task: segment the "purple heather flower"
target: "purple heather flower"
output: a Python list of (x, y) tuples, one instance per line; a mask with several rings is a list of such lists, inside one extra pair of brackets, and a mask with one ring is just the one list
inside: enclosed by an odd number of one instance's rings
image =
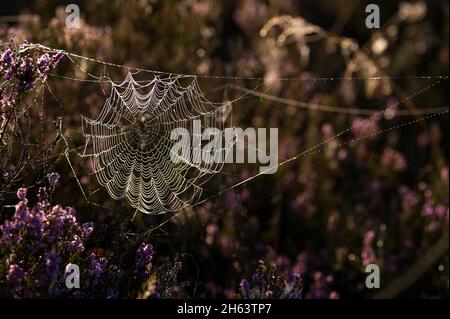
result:
[(52, 173), (47, 174), (47, 178), (51, 187), (54, 188), (58, 182), (60, 178), (60, 174), (56, 172), (52, 172)]
[(152, 261), (154, 251), (152, 246), (153, 245), (149, 244), (142, 243), (139, 247), (137, 251), (137, 258), (136, 267), (137, 269), (141, 269), (145, 268), (148, 263)]
[(433, 216), (434, 214), (434, 205), (431, 203), (429, 202), (424, 204), (422, 215), (425, 216)]
[(51, 280), (55, 280), (58, 276), (59, 272), (59, 266), (61, 258), (58, 253), (56, 253), (52, 252), (48, 253), (44, 256), (45, 270), (46, 274), (48, 275)]
[(318, 299), (328, 299), (329, 295), (326, 282), (325, 277), (322, 272), (318, 271), (314, 273), (313, 278), (314, 280), (309, 290), (308, 296), (309, 298)]
[(449, 168), (447, 167), (443, 167), (441, 170), (441, 174), (440, 174), (442, 181), (448, 181), (449, 175)]
[(37, 61), (37, 63), (38, 69), (41, 74), (45, 74), (48, 71), (49, 65), (51, 61), (50, 57), (47, 52), (41, 56), (39, 58)]
[(428, 231), (432, 232), (436, 231), (438, 227), (438, 223), (434, 220), (428, 224), (427, 229)]
[(62, 51), (58, 51), (52, 58), (50, 64), (51, 68), (55, 68), (57, 66), (64, 55), (64, 52)]
[(242, 279), (240, 283), (240, 288), (242, 293), (244, 297), (248, 298), (248, 297), (250, 294), (250, 285), (247, 279)]
[(252, 277), (252, 282), (256, 284), (259, 290), (259, 294), (262, 295), (263, 295), (266, 287), (267, 282), (263, 274), (259, 273), (255, 273)]
[(407, 206), (414, 206), (418, 204), (419, 200), (418, 196), (415, 193), (415, 192), (410, 189), (406, 186), (402, 186), (401, 188), (400, 186), (400, 193), (402, 196), (403, 205), (404, 204)]
[(28, 200), (24, 199), (16, 205), (15, 209), (16, 209), (14, 217), (16, 218), (18, 223), (28, 223), (32, 217), (32, 216), (29, 209), (27, 205), (27, 201)]
[(19, 237), (18, 232), (23, 225), (23, 223), (19, 221), (21, 220), (14, 219), (13, 221), (6, 220), (0, 227), (0, 231), (2, 232), (2, 236), (0, 238), (0, 244), (5, 246), (6, 247), (13, 247), (19, 244), (21, 237)]
[(436, 212), (437, 216), (445, 218), (448, 218), (449, 214), (449, 207), (441, 204), (437, 204), (436, 207)]
[(5, 74), (5, 78), (9, 81), (13, 78), (14, 72), (12, 69), (9, 69)]
[(417, 135), (417, 141), (418, 145), (422, 148), (424, 148), (429, 145), (430, 141), (430, 135), (427, 133), (421, 133)]
[(29, 225), (31, 235), (36, 238), (41, 238), (43, 234), (44, 230), (44, 225), (45, 217), (43, 212), (36, 212), (31, 218)]
[(50, 206), (49, 195), (46, 188), (44, 187), (39, 187), (38, 192), (38, 197), (40, 206), (45, 207)]
[(16, 193), (18, 198), (23, 201), (24, 200), (26, 199), (27, 190), (28, 189), (23, 187), (18, 189), (17, 193)]
[(2, 234), (2, 239), (10, 235), (13, 229), (13, 223), (11, 221), (7, 220), (1, 225), (0, 226), (0, 230)]
[(378, 123), (378, 118), (374, 116), (367, 119), (359, 118), (354, 119), (352, 123), (351, 129), (353, 133), (356, 137), (364, 137), (374, 133), (378, 131), (379, 130)]
[(364, 244), (366, 245), (370, 245), (373, 241), (375, 237), (375, 232), (372, 230), (368, 230), (370, 231), (367, 231), (364, 237)]
[(407, 161), (405, 157), (399, 152), (391, 148), (386, 148), (382, 154), (381, 157), (381, 164), (384, 166), (391, 167), (396, 171), (400, 171), (404, 170), (407, 166)]
[(32, 68), (33, 62), (31, 58), (25, 58), (21, 63), (19, 69), (21, 76), (24, 76), (28, 74), (32, 71)]
[(19, 52), (20, 50), (21, 52), (26, 50), (30, 47), (32, 46), (28, 43), (29, 42), (25, 40), (24, 42), (20, 44), (19, 48)]
[(1, 60), (0, 62), (4, 65), (10, 65), (12, 61), (12, 50), (8, 48), (8, 49), (4, 51), (0, 59)]
[(442, 218), (448, 217), (449, 209), (447, 206), (440, 204), (435, 204), (432, 202), (426, 202), (423, 208), (422, 215), (426, 217), (444, 217)]
[(67, 246), (67, 250), (72, 253), (73, 252), (79, 253), (83, 251), (84, 251), (84, 247), (83, 243), (81, 239), (78, 235), (74, 235), (73, 239), (69, 242)]
[(88, 238), (93, 231), (93, 223), (91, 222), (89, 223), (84, 223), (81, 227), (81, 231), (83, 239), (84, 238)]
[(375, 252), (372, 246), (372, 244), (374, 240), (376, 235), (374, 231), (370, 230), (365, 233), (363, 241), (363, 248), (361, 254), (362, 261), (363, 265), (367, 265), (373, 263), (376, 259)]
[(9, 268), (6, 277), (7, 280), (11, 285), (16, 286), (20, 285), (21, 281), (23, 280), (24, 274), (23, 270), (22, 269), (19, 265), (13, 264), (8, 266), (10, 267)]
[(100, 279), (108, 264), (108, 260), (106, 258), (102, 257), (98, 258), (95, 254), (91, 253), (88, 258), (89, 264), (89, 271), (91, 278), (93, 284), (96, 284)]

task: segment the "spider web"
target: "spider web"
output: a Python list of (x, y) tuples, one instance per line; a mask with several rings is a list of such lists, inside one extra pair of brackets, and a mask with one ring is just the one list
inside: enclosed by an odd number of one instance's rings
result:
[[(183, 129), (187, 132), (195, 132), (194, 120), (202, 125), (201, 129), (210, 128), (223, 129), (225, 123), (223, 113), (224, 104), (213, 103), (205, 98), (195, 77), (155, 75), (153, 79), (142, 84), (133, 77), (137, 74), (129, 72), (124, 81), (118, 84), (111, 82), (111, 92), (96, 119), (82, 116), (82, 132), (85, 138), (85, 149), (82, 156), (89, 158), (91, 172), (114, 199), (126, 199), (132, 207), (141, 212), (149, 214), (156, 214), (175, 211), (194, 203), (201, 198), (202, 186), (209, 178), (222, 169), (224, 163), (189, 160), (173, 152), (172, 147), (175, 142), (171, 137), (171, 131)], [(233, 144), (229, 143), (215, 151), (227, 154)], [(190, 146), (191, 153), (195, 149), (202, 145)]]

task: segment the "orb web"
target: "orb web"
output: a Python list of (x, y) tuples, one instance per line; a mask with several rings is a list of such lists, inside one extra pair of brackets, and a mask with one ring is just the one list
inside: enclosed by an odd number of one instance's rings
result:
[[(203, 184), (222, 169), (223, 163), (186, 160), (172, 161), (173, 152), (172, 147), (175, 141), (171, 139), (171, 130), (183, 128), (189, 132), (194, 132), (193, 125), (194, 120), (200, 120), (202, 130), (208, 127), (222, 129), (224, 125), (223, 110), (224, 104), (214, 103), (208, 100), (201, 91), (196, 77), (153, 75), (153, 79), (146, 81), (135, 81), (135, 73), (129, 72), (123, 82), (117, 84), (111, 81), (111, 91), (96, 119), (82, 116), (82, 131), (85, 138), (85, 149), (82, 156), (89, 158), (91, 172), (114, 199), (126, 199), (134, 209), (149, 214), (157, 214), (174, 211), (190, 206), (201, 198)], [(226, 144), (219, 150), (226, 153), (230, 148), (231, 144)]]

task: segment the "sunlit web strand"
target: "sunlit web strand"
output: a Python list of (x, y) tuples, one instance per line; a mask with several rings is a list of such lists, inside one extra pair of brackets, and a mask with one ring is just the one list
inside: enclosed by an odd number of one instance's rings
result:
[[(379, 109), (358, 108), (338, 107), (340, 106), (326, 105), (317, 103), (300, 101), (292, 99), (285, 98), (259, 91), (255, 88), (249, 89), (239, 85), (231, 84), (220, 85), (216, 90), (220, 89), (229, 88), (237, 90), (247, 94), (251, 96), (258, 97), (288, 106), (292, 106), (304, 109), (342, 114), (355, 115), (371, 115), (381, 110)], [(427, 106), (412, 110), (395, 110), (395, 116), (423, 115), (437, 113), (445, 111), (449, 106), (430, 107)], [(94, 80), (79, 78), (63, 76), (55, 74), (49, 74), (49, 76), (62, 79), (82, 82), (99, 83), (99, 80)], [(138, 83), (149, 83), (149, 79), (144, 81), (135, 81)], [(447, 79), (447, 76), (437, 77), (438, 79)], [(100, 80), (109, 83), (109, 80)], [(117, 81), (110, 83), (122, 83)], [(229, 103), (231, 104), (236, 101), (230, 101)], [(268, 89), (264, 91), (269, 91)]]
[[(190, 78), (190, 77), (219, 79), (230, 80), (256, 80), (267, 81), (264, 77), (227, 76), (215, 75), (202, 75), (168, 72), (156, 70), (134, 67), (108, 62), (101, 60), (80, 55), (62, 50), (52, 48), (38, 44), (29, 44), (30, 47), (50, 53), (63, 52), (66, 56), (80, 59), (112, 67), (125, 69), (131, 71), (145, 72), (155, 74), (178, 76)], [(424, 75), (420, 76), (384, 76), (362, 77), (309, 77), (305, 78), (291, 77), (279, 77), (270, 80), (272, 81), (318, 81), (316, 82), (325, 81), (350, 80), (371, 80), (394, 79), (442, 79), (448, 77), (448, 75)], [(101, 78), (97, 78), (97, 80), (102, 80)]]
[[(357, 115), (369, 115), (380, 110), (376, 109), (343, 108), (334, 106), (292, 100), (271, 95), (265, 92), (258, 92), (256, 87), (252, 89), (243, 88), (237, 85), (227, 84), (222, 87), (231, 87), (241, 91), (248, 95), (256, 96), (277, 102), (282, 104), (328, 112)], [(421, 79), (425, 80), (436, 79), (447, 79), (448, 75), (436, 75), (434, 76), (403, 76), (391, 77), (387, 76), (365, 77), (326, 77), (312, 78), (279, 78), (279, 80), (292, 80), (321, 82), (339, 80), (366, 80), (397, 79)], [(66, 55), (73, 64), (84, 73), (95, 79), (88, 79), (76, 78), (51, 74), (52, 76), (77, 81), (99, 83), (103, 82), (114, 83), (121, 83), (112, 81), (109, 77), (96, 76), (90, 73), (78, 64), (71, 58), (71, 54), (66, 52)], [(419, 115), (424, 114), (430, 114), (443, 111), (447, 107), (425, 107), (420, 110), (399, 110), (395, 112), (397, 116)], [(211, 76), (220, 79), (235, 79), (260, 80), (267, 84), (267, 80), (263, 78), (253, 77), (229, 77)], [(153, 72), (159, 74), (174, 75), (184, 77), (190, 76), (186, 74), (169, 73), (160, 71)], [(95, 62), (107, 65), (110, 63), (94, 59), (90, 59)], [(116, 64), (111, 64), (112, 66), (130, 69), (129, 67)], [(152, 72), (152, 70), (137, 68), (130, 68), (137, 70), (141, 70), (145, 72)], [(135, 81), (139, 83), (147, 83), (152, 80), (144, 80), (142, 81)], [(240, 99), (239, 97), (233, 101), (230, 101), (230, 104)], [(200, 75), (199, 76), (191, 75), (193, 77), (205, 77)], [(75, 56), (82, 57), (77, 55)], [(221, 103), (216, 104), (220, 105)]]

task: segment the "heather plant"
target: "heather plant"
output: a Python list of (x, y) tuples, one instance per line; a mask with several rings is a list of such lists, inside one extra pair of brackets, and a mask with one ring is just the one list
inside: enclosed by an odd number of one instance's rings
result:
[[(172, 288), (178, 285), (177, 274), (182, 264), (176, 261), (174, 268), (170, 266), (170, 261), (166, 260), (158, 273), (153, 269), (154, 249), (152, 245), (144, 242), (138, 244), (127, 241), (127, 251), (122, 251), (118, 256), (116, 252), (93, 249), (90, 240), (95, 233), (92, 222), (80, 223), (74, 208), (51, 204), (50, 199), (59, 178), (59, 173), (50, 173), (48, 177), (48, 186), (38, 188), (36, 204), (30, 204), (27, 197), (27, 188), (20, 188), (17, 192), (18, 202), (15, 206), (15, 213), (10, 219), (6, 219), (0, 227), (0, 255), (5, 262), (0, 269), (0, 296), (10, 298), (125, 298), (136, 297), (145, 288), (146, 298), (161, 296), (160, 288), (164, 297), (169, 295)], [(79, 265), (80, 273), (80, 289), (67, 288), (65, 281), (68, 274), (65, 270), (71, 264)], [(142, 285), (149, 280), (151, 285)], [(127, 255), (127, 262), (122, 258)], [(123, 287), (127, 287), (124, 292)]]
[(300, 274), (296, 273), (288, 273), (283, 275), (279, 273), (276, 265), (266, 266), (264, 262), (260, 260), (257, 270), (251, 277), (251, 279), (242, 279), (240, 283), (240, 288), (241, 294), (244, 298), (255, 299), (271, 298), (294, 299), (300, 299), (302, 296), (302, 290)]
[[(0, 73), (2, 84), (0, 88), (0, 112), (1, 116), (0, 135), (0, 167), (3, 173), (0, 178), (0, 203), (4, 200), (5, 192), (12, 190), (18, 180), (22, 178), (25, 170), (40, 167), (42, 176), (46, 174), (42, 167), (45, 163), (45, 158), (54, 146), (54, 141), (38, 140), (31, 135), (36, 122), (43, 123), (44, 112), (38, 101), (38, 93), (46, 79), (48, 72), (56, 67), (62, 57), (62, 52), (51, 55), (47, 53), (38, 54), (29, 48), (27, 41), (18, 46), (13, 43), (0, 52)], [(40, 148), (41, 152), (37, 153), (30, 149), (30, 144), (36, 141)]]

